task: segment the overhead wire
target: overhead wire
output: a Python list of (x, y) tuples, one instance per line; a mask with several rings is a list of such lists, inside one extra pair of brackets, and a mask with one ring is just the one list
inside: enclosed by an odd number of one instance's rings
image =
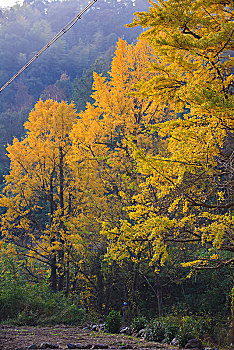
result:
[(88, 9), (93, 6), (96, 1), (97, 3), (97, 0), (93, 0), (79, 13), (62, 29), (39, 51), (13, 76), (12, 77), (5, 85), (4, 84), (0, 90), (0, 93), (9, 85), (26, 69), (36, 60), (39, 56), (63, 35), (75, 25), (75, 24)]

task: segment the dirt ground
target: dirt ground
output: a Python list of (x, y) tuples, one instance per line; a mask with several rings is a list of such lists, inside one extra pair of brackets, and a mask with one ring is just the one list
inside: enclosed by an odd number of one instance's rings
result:
[(40, 349), (42, 343), (48, 343), (55, 345), (60, 349), (67, 349), (73, 345), (79, 344), (87, 348), (99, 349), (105, 347), (111, 349), (140, 349), (145, 350), (150, 349), (167, 349), (160, 344), (144, 341), (140, 339), (122, 335), (112, 335), (99, 332), (93, 332), (89, 330), (85, 330), (78, 327), (63, 326), (45, 327), (18, 327), (16, 326), (0, 325), (0, 350), (17, 350)]

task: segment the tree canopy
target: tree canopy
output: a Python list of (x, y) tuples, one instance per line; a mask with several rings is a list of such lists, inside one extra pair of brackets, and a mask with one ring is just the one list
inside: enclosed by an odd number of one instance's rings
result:
[[(25, 124), (26, 134), (24, 138), (15, 138), (7, 148), (10, 165), (10, 171), (5, 180), (0, 202), (3, 211), (1, 224), (2, 236), (2, 249), (24, 262), (28, 270), (30, 263), (36, 268), (43, 266), (44, 281), (48, 280), (49, 272), (51, 289), (62, 291), (67, 295), (77, 294), (87, 309), (94, 304), (101, 314), (113, 308), (121, 309), (123, 300), (127, 300), (128, 314), (136, 315), (153, 302), (159, 315), (163, 314), (164, 299), (171, 310), (177, 291), (187, 286), (190, 293), (180, 292), (194, 301), (191, 291), (196, 290), (194, 275), (200, 270), (210, 271), (200, 275), (200, 288), (209, 283), (214, 286), (224, 305), (230, 309), (230, 291), (233, 280), (234, 247), (233, 242), (233, 126), (233, 2), (217, 0), (161, 0), (157, 3), (151, 1), (149, 11), (136, 13), (136, 17), (129, 27), (142, 26), (144, 30), (135, 44), (119, 38), (109, 69), (106, 60), (100, 59), (72, 83), (69, 74), (63, 72), (59, 80), (46, 88), (35, 106)], [(22, 83), (17, 96), (24, 107), (30, 100), (30, 91)], [(199, 310), (210, 311), (213, 295), (210, 290)], [(111, 3), (114, 13), (123, 14), (128, 3), (122, 2)], [(82, 110), (76, 111), (75, 104), (64, 101), (64, 96), (72, 95)], [(67, 45), (74, 61), (77, 51), (71, 42)], [(94, 35), (99, 47), (102, 47), (102, 36), (99, 32)], [(48, 2), (32, 2), (32, 11), (40, 5)], [(221, 274), (224, 280), (217, 287), (218, 280)], [(91, 84), (94, 92), (89, 96)], [(184, 275), (191, 278), (184, 281)]]
[[(182, 244), (200, 244), (201, 249), (189, 263), (199, 268), (210, 263), (210, 268), (233, 262), (233, 216), (232, 212), (233, 204), (233, 150), (233, 102), (232, 87), (233, 75), (231, 74), (232, 58), (229, 54), (233, 44), (232, 1), (227, 3), (208, 1), (180, 1), (178, 9), (174, 1), (153, 3), (149, 11), (138, 13), (133, 25), (141, 25), (148, 28), (142, 35), (152, 46), (155, 51), (156, 59), (151, 64), (152, 79), (143, 80), (136, 85), (137, 96), (150, 98), (160, 107), (162, 116), (168, 108), (170, 112), (169, 120), (158, 123), (148, 129), (152, 132), (157, 132), (158, 147), (149, 152), (132, 144), (132, 151), (138, 166), (138, 170), (144, 177), (141, 193), (133, 197), (135, 203), (128, 208), (129, 220), (123, 223), (116, 232), (115, 249), (122, 247), (125, 239), (131, 242), (151, 242), (154, 247), (153, 261), (165, 262), (171, 242)], [(227, 253), (220, 255), (220, 250)]]

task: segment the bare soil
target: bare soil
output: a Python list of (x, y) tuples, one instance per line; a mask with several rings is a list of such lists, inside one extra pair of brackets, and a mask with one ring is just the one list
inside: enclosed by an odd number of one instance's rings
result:
[(4, 325), (0, 325), (0, 350), (28, 350), (34, 343), (39, 350), (42, 343), (56, 344), (60, 350), (64, 349), (68, 349), (68, 344), (78, 344), (86, 345), (88, 344), (94, 348), (98, 348), (97, 344), (108, 345), (108, 349), (137, 349), (141, 350), (166, 349), (162, 344), (151, 342), (147, 342), (137, 338), (121, 335), (115, 335), (98, 332), (94, 332), (77, 327), (60, 325), (52, 327), (23, 327)]

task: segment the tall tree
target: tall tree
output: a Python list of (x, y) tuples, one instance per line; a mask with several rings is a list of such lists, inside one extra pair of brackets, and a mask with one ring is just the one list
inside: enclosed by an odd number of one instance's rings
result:
[(2, 218), (2, 230), (4, 242), (15, 245), (18, 255), (22, 254), (26, 258), (34, 258), (48, 265), (51, 271), (50, 277), (53, 290), (63, 290), (66, 267), (66, 256), (74, 238), (68, 223), (73, 211), (78, 209), (73, 199), (78, 199), (74, 193), (72, 173), (67, 161), (71, 148), (71, 142), (69, 138), (69, 132), (77, 118), (74, 104), (60, 103), (49, 100), (44, 102), (40, 100), (30, 114), (28, 120), (25, 124), (26, 134), (25, 138), (21, 141), (15, 138), (12, 145), (8, 145), (7, 149), (10, 162), (10, 173), (5, 178), (5, 186), (0, 202), (1, 206), (6, 208), (6, 212)]
[[(168, 219), (177, 220), (183, 231), (193, 235), (195, 240), (208, 243), (215, 248), (233, 252), (232, 231), (233, 184), (233, 154), (232, 150), (233, 142), (233, 98), (232, 89), (233, 77), (231, 73), (232, 63), (230, 52), (233, 48), (233, 35), (234, 31), (232, 7), (233, 1), (187, 1), (182, 0), (178, 2), (172, 1), (153, 3), (148, 13), (138, 13), (133, 25), (142, 25), (150, 28), (142, 34), (153, 46), (157, 54), (157, 61), (153, 63), (152, 70), (156, 73), (150, 81), (142, 81), (139, 92), (140, 96), (152, 96), (160, 105), (163, 110), (167, 105), (176, 112), (182, 112), (187, 109), (182, 118), (176, 118), (152, 127), (158, 131), (159, 138), (165, 147), (153, 157), (141, 152), (135, 153), (140, 167), (144, 164), (146, 171), (150, 176), (157, 200), (155, 213), (162, 213), (163, 208)], [(186, 229), (188, 221), (192, 229)], [(186, 221), (181, 224), (181, 217)], [(174, 230), (177, 235), (180, 231)]]
[(204, 267), (214, 269), (227, 265), (231, 267), (234, 260), (233, 229), (233, 75), (231, 75), (234, 25), (233, 26), (233, 1), (211, 1), (169, 0), (156, 3), (152, 2), (149, 11), (136, 13), (137, 18), (131, 26), (140, 25), (148, 29), (141, 35), (154, 47), (156, 59), (151, 64), (152, 79), (144, 79), (137, 85), (136, 96), (152, 98), (159, 107), (163, 116), (168, 108), (170, 113), (168, 120), (151, 126), (151, 132), (157, 132), (158, 149), (146, 150), (132, 143), (132, 152), (138, 164), (138, 172), (142, 174), (144, 179), (141, 184), (142, 191), (134, 198), (134, 204), (128, 207), (129, 218), (108, 233), (113, 242), (109, 254), (121, 254), (134, 246), (136, 252), (145, 245), (152, 244), (151, 264), (163, 264), (170, 255), (172, 245), (181, 248), (196, 247), (195, 252), (184, 264), (199, 269)]
[[(145, 124), (153, 123), (155, 116), (156, 107), (148, 98), (140, 99), (131, 95), (134, 90), (133, 84), (138, 83), (143, 76), (147, 79), (151, 74), (146, 69), (148, 62), (153, 56), (153, 52), (145, 41), (139, 41), (137, 45), (129, 45), (123, 40), (119, 40), (114, 59), (113, 58), (109, 79), (94, 72), (93, 92), (92, 97), (94, 101), (93, 104), (87, 103), (86, 109), (80, 113), (79, 118), (73, 129), (71, 134), (73, 145), (74, 156), (71, 160), (75, 169), (89, 168), (88, 177), (93, 177), (91, 181), (91, 186), (96, 186), (96, 190), (99, 198), (103, 198), (98, 193), (102, 191), (121, 199), (120, 192), (130, 186), (129, 181), (130, 177), (135, 178), (134, 171), (134, 163), (129, 153), (128, 147), (126, 143), (127, 136), (133, 137), (135, 142), (144, 144), (144, 137), (146, 142), (153, 142), (148, 140), (148, 136), (144, 135)], [(84, 171), (84, 176), (87, 176), (86, 171)], [(76, 179), (80, 179), (79, 175)], [(95, 177), (97, 180), (93, 181)]]
[[(141, 40), (135, 45), (128, 45), (126, 41), (120, 39), (117, 46), (109, 74), (109, 79), (99, 74), (94, 73), (93, 94), (92, 93), (93, 104), (88, 103), (85, 110), (80, 113), (80, 117), (73, 129), (72, 136), (74, 155), (72, 168), (79, 170), (79, 176), (75, 177), (87, 186), (84, 199), (86, 203), (86, 210), (84, 210), (86, 224), (94, 219), (99, 223), (96, 227), (100, 232), (102, 222), (105, 221), (107, 227), (116, 226), (119, 220), (127, 216), (124, 207), (131, 204), (132, 196), (139, 191), (139, 178), (136, 167), (136, 163), (131, 154), (131, 149), (128, 144), (129, 138), (133, 143), (148, 149), (152, 148), (155, 143), (154, 137), (146, 132), (147, 125), (154, 125), (157, 115), (157, 106), (151, 99), (134, 96), (135, 84), (139, 83), (144, 76), (145, 80), (152, 78), (152, 73), (147, 70), (150, 61), (154, 59), (154, 52), (145, 40)], [(130, 254), (135, 257), (134, 251), (130, 248)], [(122, 258), (127, 259), (128, 255), (123, 253)], [(86, 181), (80, 180), (86, 177)], [(114, 252), (112, 258), (116, 257)]]

